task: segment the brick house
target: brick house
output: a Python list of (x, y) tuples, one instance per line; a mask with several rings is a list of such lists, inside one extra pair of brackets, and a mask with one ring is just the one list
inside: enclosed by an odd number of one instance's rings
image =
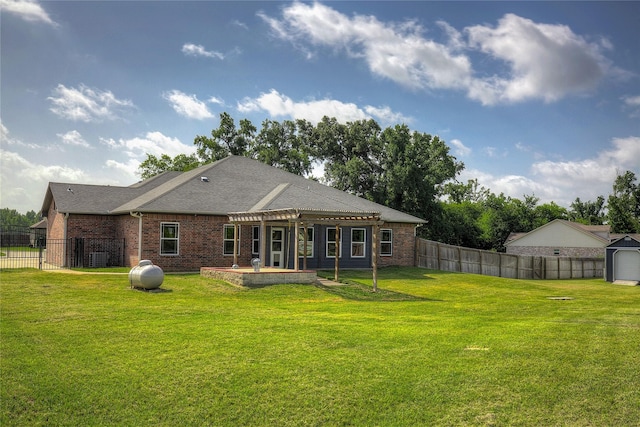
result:
[(518, 255), (576, 257), (600, 258), (604, 257), (604, 249), (610, 242), (610, 225), (586, 225), (559, 219), (557, 219), (526, 233), (511, 233), (505, 243), (506, 253)]
[[(229, 267), (234, 264), (249, 266), (252, 259), (259, 258), (263, 266), (294, 268), (301, 266), (311, 269), (333, 268), (337, 252), (340, 265), (345, 268), (370, 268), (374, 263), (378, 266), (413, 266), (415, 262), (416, 229), (424, 220), (244, 157), (232, 156), (187, 172), (166, 172), (128, 187), (58, 183), (49, 183), (42, 207), (42, 213), (47, 219), (47, 240), (59, 239), (69, 245), (80, 238), (117, 239), (123, 242), (121, 265), (133, 266), (143, 259), (149, 259), (166, 271), (197, 271), (202, 267)], [(69, 266), (69, 247), (47, 252), (48, 262), (61, 266)]]

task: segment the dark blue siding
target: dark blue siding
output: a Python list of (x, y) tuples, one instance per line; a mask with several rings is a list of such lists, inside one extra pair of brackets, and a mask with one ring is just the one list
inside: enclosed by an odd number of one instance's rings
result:
[[(366, 227), (341, 227), (342, 239), (342, 255), (339, 260), (339, 264), (340, 268), (371, 268), (371, 246), (372, 240), (371, 231), (371, 226)], [(313, 252), (314, 256), (307, 258), (307, 269), (333, 269), (335, 266), (335, 257), (326, 257), (326, 244), (327, 228), (336, 228), (329, 226), (330, 227), (316, 225), (314, 228), (314, 248)], [(365, 257), (351, 257), (351, 232), (352, 228), (364, 229), (366, 234), (365, 239)], [(291, 227), (288, 241), (291, 242), (291, 247), (288, 252), (289, 256), (289, 268), (293, 268), (294, 262), (293, 253), (295, 228)], [(299, 266), (303, 269), (303, 257), (299, 257)]]

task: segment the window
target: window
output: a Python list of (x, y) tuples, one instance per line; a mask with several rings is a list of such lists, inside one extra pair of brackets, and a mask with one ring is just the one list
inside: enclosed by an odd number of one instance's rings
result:
[[(234, 225), (230, 224), (225, 224), (223, 232), (223, 254), (231, 256), (233, 255), (234, 241)], [(238, 227), (238, 243), (240, 240), (240, 227)], [(238, 255), (240, 252), (240, 244), (238, 244), (237, 251)]]
[(352, 228), (351, 231), (351, 257), (356, 258), (360, 258), (365, 257), (366, 229), (362, 228)]
[(179, 223), (161, 223), (160, 248), (160, 255), (179, 255)]
[(392, 229), (380, 229), (380, 256), (392, 256)]
[[(336, 228), (327, 228), (326, 231), (327, 240), (326, 241), (326, 256), (329, 258), (335, 258), (336, 254)], [(339, 257), (343, 256), (342, 255), (342, 233), (340, 233), (339, 238)]]
[(255, 255), (259, 255), (260, 249), (260, 226), (252, 226), (252, 254)]
[[(307, 234), (307, 246), (306, 255), (308, 259), (314, 256), (314, 229), (315, 228), (311, 227), (306, 228)], [(299, 234), (298, 253), (299, 257), (303, 257), (305, 255), (304, 250), (305, 246), (304, 245), (304, 229), (301, 229)]]
[(560, 249), (554, 249), (553, 252), (554, 255), (560, 255)]

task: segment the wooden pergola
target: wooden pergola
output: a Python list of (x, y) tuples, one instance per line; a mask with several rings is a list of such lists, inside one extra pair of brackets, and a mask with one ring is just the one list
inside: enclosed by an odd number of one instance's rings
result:
[(286, 223), (289, 227), (293, 224), (295, 230), (294, 249), (294, 270), (300, 270), (299, 259), (299, 232), (303, 229), (303, 270), (307, 270), (307, 228), (318, 224), (335, 227), (336, 250), (334, 280), (339, 281), (340, 235), (342, 226), (372, 226), (372, 254), (373, 288), (377, 292), (377, 264), (379, 229), (383, 222), (380, 218), (380, 213), (374, 212), (317, 210), (291, 208), (289, 209), (265, 210), (228, 213), (229, 220), (234, 224), (234, 264), (237, 264), (238, 250), (238, 228), (240, 224), (247, 224), (260, 225), (261, 233), (259, 257), (261, 261), (261, 267), (265, 266), (267, 238), (266, 233), (267, 226), (280, 225)]

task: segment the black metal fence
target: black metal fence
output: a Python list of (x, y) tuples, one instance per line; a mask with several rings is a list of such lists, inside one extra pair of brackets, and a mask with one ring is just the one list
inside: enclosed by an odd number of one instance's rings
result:
[(21, 226), (12, 226), (2, 225), (0, 228), (0, 247), (31, 247), (29, 248), (44, 247), (46, 244), (46, 229), (42, 228), (33, 228)]
[(91, 238), (46, 239), (46, 230), (23, 228), (14, 227), (8, 228), (3, 227), (0, 231), (0, 268), (35, 268), (45, 270), (50, 270), (68, 268), (97, 268), (125, 266), (125, 239)]

